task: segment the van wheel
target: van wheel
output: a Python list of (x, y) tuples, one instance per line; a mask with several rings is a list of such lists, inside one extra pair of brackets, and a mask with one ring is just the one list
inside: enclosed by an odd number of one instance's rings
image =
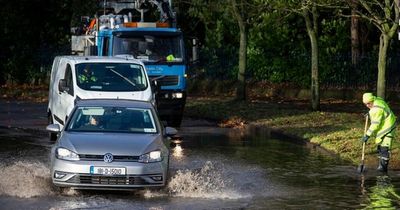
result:
[[(57, 134), (55, 133), (49, 132), (49, 137), (50, 141), (54, 142), (55, 141), (57, 140)], [(48, 115), (48, 124), (52, 124), (54, 123), (52, 118), (51, 113)]]

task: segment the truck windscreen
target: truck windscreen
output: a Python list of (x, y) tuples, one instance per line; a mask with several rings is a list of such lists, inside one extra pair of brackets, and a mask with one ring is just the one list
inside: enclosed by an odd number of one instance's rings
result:
[(140, 59), (144, 62), (183, 62), (183, 45), (182, 36), (152, 35), (131, 35), (119, 36), (115, 36), (113, 43), (113, 55), (129, 54), (134, 56), (136, 59)]
[(148, 85), (145, 74), (144, 69), (141, 65), (129, 63), (82, 63), (75, 66), (77, 85), (82, 89), (92, 91), (142, 91), (146, 89)]

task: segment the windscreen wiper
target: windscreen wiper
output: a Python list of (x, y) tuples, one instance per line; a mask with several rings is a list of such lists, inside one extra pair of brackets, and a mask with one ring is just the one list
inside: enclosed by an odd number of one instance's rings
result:
[(112, 69), (107, 69), (109, 70), (117, 75), (122, 78), (130, 84), (137, 90), (138, 90), (138, 89), (135, 83), (134, 83), (130, 80), (124, 76), (122, 75), (118, 72)]

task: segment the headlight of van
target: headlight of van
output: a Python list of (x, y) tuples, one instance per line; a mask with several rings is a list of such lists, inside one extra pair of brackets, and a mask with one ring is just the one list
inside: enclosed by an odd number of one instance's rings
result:
[(56, 149), (55, 154), (56, 158), (64, 160), (79, 160), (79, 158), (78, 154), (75, 153), (67, 149), (63, 148), (62, 149), (61, 147)]
[(140, 156), (138, 162), (147, 163), (158, 162), (162, 161), (162, 158), (161, 151), (157, 150), (155, 151), (153, 151), (149, 153), (144, 154)]

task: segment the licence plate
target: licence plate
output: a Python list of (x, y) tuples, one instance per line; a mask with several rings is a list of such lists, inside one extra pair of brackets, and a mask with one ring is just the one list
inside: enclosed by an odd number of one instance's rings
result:
[(126, 175), (126, 168), (120, 167), (99, 167), (91, 166), (90, 169), (90, 174), (94, 174), (109, 175)]

